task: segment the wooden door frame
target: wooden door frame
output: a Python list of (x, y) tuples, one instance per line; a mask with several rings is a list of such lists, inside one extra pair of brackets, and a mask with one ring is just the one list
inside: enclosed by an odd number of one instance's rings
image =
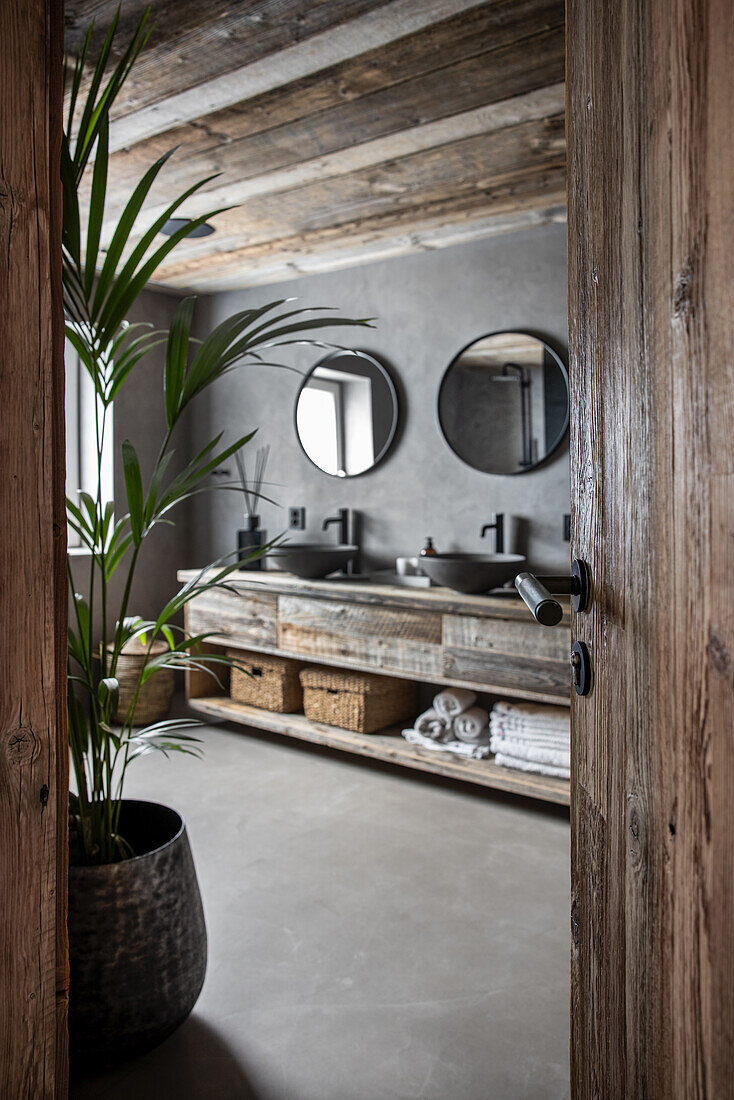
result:
[(67, 619), (63, 335), (60, 156), (62, 119), (63, 6), (61, 0), (5, 0), (0, 45), (0, 252), (4, 285), (0, 300), (0, 370), (2, 463), (0, 469), (0, 671), (0, 879), (2, 894), (0, 913), (3, 961), (0, 993), (0, 1096), (55, 1100), (66, 1096), (68, 1075), (66, 1013), (68, 982), (66, 930), (68, 783), (68, 746), (66, 726), (66, 629)]
[(573, 553), (591, 566), (595, 592), (590, 613), (573, 616), (573, 637), (589, 644), (596, 679), (592, 694), (572, 707), (572, 1095), (576, 1098), (722, 1098), (734, 1096), (734, 469), (733, 193), (734, 23), (729, 0), (567, 0), (568, 213)]
[[(596, 674), (594, 693), (573, 705), (572, 1085), (574, 1097), (724, 1097), (734, 1095), (734, 991), (730, 976), (734, 938), (734, 500), (734, 373), (732, 362), (732, 125), (734, 35), (729, 0), (568, 0), (569, 284), (571, 384), (577, 414), (572, 429), (575, 553), (591, 563), (595, 606), (574, 621), (574, 636), (589, 643)], [(1, 583), (0, 866), (4, 978), (0, 992), (0, 1094), (63, 1098), (67, 1085), (66, 1006), (68, 984), (65, 924), (68, 762), (65, 720), (66, 601), (65, 556), (60, 147), (63, 24), (61, 0), (6, 0), (0, 72), (0, 239), (6, 279), (0, 310), (2, 395)]]

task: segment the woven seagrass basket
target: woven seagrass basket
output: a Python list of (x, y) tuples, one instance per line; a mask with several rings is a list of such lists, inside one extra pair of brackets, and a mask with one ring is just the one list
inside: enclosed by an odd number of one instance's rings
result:
[(369, 673), (349, 672), (335, 669), (311, 667), (303, 670), (300, 675), (304, 691), (304, 713), (309, 719), (361, 733), (372, 733), (415, 713), (416, 690), (415, 683)]
[[(141, 688), (135, 711), (133, 725), (138, 726), (148, 725), (165, 717), (169, 711), (174, 688), (174, 670), (167, 668), (157, 669)], [(119, 657), (115, 674), (119, 684), (119, 695), (115, 721), (122, 723), (125, 719), (128, 708), (133, 700), (138, 679), (144, 667), (148, 653), (148, 646), (143, 644), (139, 638), (131, 638), (123, 647)], [(154, 657), (166, 651), (168, 647), (164, 641), (157, 641), (151, 646), (149, 656)], [(113, 651), (111, 644), (107, 652)]]
[(275, 712), (286, 713), (301, 712), (303, 705), (303, 695), (299, 675), (302, 663), (286, 658), (230, 649), (227, 654), (236, 660), (239, 667), (232, 666), (230, 676), (230, 696), (235, 701)]

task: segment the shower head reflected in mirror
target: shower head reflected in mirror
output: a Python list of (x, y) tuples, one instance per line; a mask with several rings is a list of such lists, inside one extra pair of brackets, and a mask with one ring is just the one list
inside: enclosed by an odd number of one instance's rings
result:
[(528, 472), (548, 458), (564, 439), (568, 423), (569, 393), (566, 368), (557, 353), (543, 341), (528, 333), (508, 331), (491, 333), (472, 342), (455, 356), (444, 375), (439, 392), (438, 413), (440, 427), (449, 446), (467, 464), (483, 472), (494, 474), (515, 474)]

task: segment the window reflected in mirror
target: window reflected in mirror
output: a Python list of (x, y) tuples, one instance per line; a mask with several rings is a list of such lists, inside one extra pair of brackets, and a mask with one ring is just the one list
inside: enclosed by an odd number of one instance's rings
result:
[(351, 477), (367, 472), (385, 455), (393, 439), (397, 425), (398, 406), (395, 388), (385, 368), (370, 355), (354, 351), (338, 351), (324, 358), (306, 376), (297, 398), (295, 419), (298, 439), (306, 455), (321, 470), (334, 476)]

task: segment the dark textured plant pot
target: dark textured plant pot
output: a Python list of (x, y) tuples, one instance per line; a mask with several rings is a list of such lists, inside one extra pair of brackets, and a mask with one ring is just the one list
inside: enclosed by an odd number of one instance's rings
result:
[(140, 855), (122, 862), (92, 867), (69, 867), (70, 1040), (73, 1058), (80, 1062), (115, 1062), (154, 1047), (172, 1033), (189, 1015), (201, 991), (206, 969), (207, 953), (206, 927), (195, 868), (183, 820), (176, 811), (155, 803), (125, 800), (121, 809), (120, 832)]

